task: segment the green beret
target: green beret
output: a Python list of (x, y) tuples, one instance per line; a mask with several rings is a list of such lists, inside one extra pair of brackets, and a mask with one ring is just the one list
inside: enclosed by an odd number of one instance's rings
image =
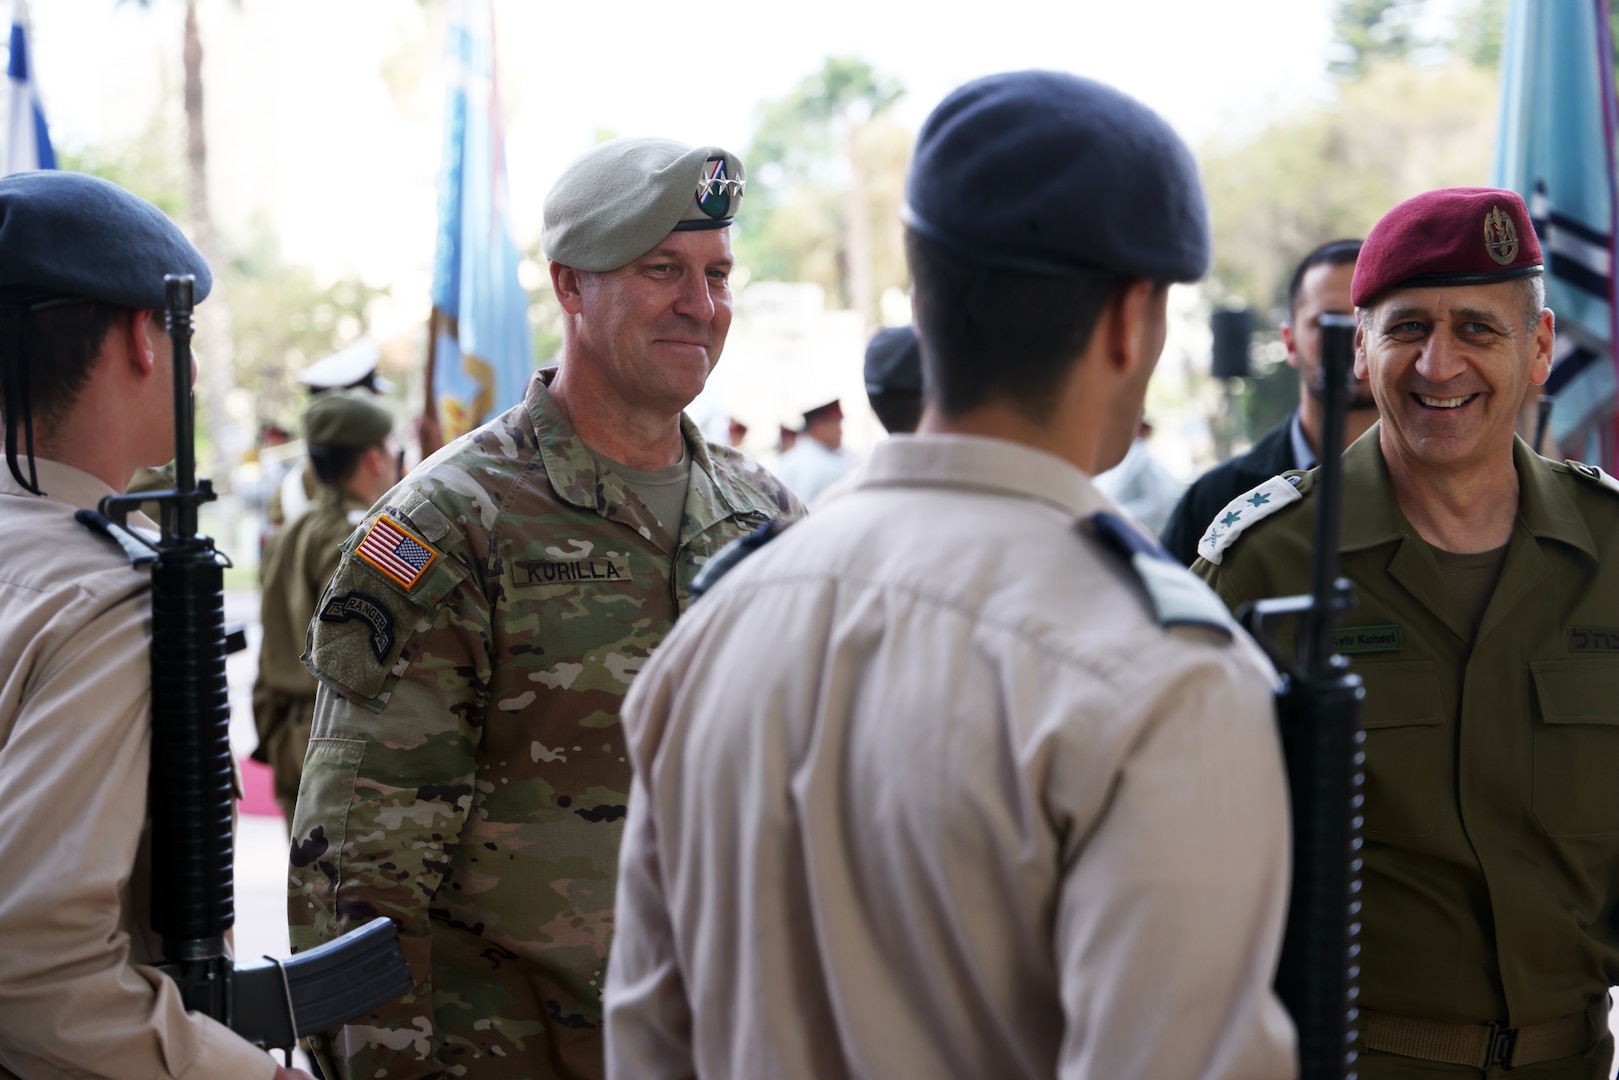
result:
[(620, 268), (649, 251), (673, 231), (727, 228), (739, 210), (746, 183), (745, 166), (737, 156), (716, 146), (693, 147), (668, 139), (638, 137), (614, 139), (592, 148), (567, 167), (545, 201), (542, 246), (550, 260), (581, 270), (599, 273)]
[(374, 394), (362, 389), (344, 389), (325, 392), (314, 398), (304, 412), (303, 421), (305, 441), (312, 446), (340, 448), (365, 448), (382, 444), (393, 430), (393, 417)]

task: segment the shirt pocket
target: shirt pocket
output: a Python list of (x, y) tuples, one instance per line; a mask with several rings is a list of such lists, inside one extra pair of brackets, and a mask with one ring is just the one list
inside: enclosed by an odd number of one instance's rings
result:
[(1619, 834), (1619, 780), (1613, 765), (1619, 758), (1619, 663), (1577, 660), (1530, 661), (1537, 715), (1533, 727), (1533, 811), (1548, 835), (1569, 837)]
[(1427, 837), (1435, 831), (1454, 805), (1451, 727), (1444, 722), (1442, 698), (1434, 661), (1357, 661), (1353, 669), (1361, 676), (1367, 693), (1362, 723), (1365, 733), (1365, 833), (1369, 836), (1400, 837)]

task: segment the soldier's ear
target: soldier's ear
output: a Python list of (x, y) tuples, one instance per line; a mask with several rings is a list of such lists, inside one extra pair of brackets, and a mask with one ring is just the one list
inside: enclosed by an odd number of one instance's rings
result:
[(1146, 279), (1137, 279), (1120, 286), (1110, 299), (1104, 322), (1098, 329), (1109, 334), (1107, 356), (1119, 374), (1124, 374), (1144, 363), (1151, 365), (1157, 360), (1157, 353), (1150, 351), (1162, 343), (1161, 329), (1165, 316), (1164, 295), (1156, 284)]
[(158, 358), (155, 337), (163, 332), (159, 326), (152, 311), (137, 309), (130, 312), (126, 318), (118, 320), (112, 333), (118, 336), (118, 343), (127, 354), (129, 361), (140, 375), (149, 376), (154, 372)]
[(582, 287), (582, 273), (576, 269), (553, 261), (549, 266), (554, 293), (565, 312), (571, 315), (579, 315), (583, 306)]

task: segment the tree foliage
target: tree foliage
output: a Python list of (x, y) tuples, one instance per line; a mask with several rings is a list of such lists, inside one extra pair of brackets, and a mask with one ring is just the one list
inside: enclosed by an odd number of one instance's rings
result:
[(1340, 55), (1328, 64), (1331, 73), (1343, 79), (1357, 79), (1365, 75), (1377, 64), (1390, 61), (1404, 61), (1423, 43), (1417, 35), (1416, 24), (1422, 13), (1425, 0), (1338, 0), (1333, 18), (1335, 39)]
[(883, 289), (906, 282), (897, 212), (914, 133), (894, 121), (888, 109), (904, 94), (901, 86), (858, 58), (833, 57), (786, 95), (761, 105), (749, 153), (749, 211), (738, 219), (736, 244), (740, 261), (755, 278), (819, 282), (836, 304), (869, 313)]

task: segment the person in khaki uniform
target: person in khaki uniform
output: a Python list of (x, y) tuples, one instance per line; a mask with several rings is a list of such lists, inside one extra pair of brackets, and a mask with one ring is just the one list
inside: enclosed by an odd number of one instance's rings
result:
[(375, 917), (395, 918), (417, 985), (405, 998), (319, 1040), (318, 1051), (341, 1077), (592, 1078), (603, 1074), (600, 993), (614, 918), (617, 854), (631, 771), (617, 719), (622, 695), (689, 602), (693, 576), (726, 542), (803, 508), (781, 484), (737, 450), (707, 442), (683, 412), (719, 359), (730, 324), (731, 223), (743, 199), (743, 164), (724, 149), (635, 137), (604, 142), (570, 165), (546, 200), (543, 239), (565, 325), (560, 366), (535, 373), (523, 402), (438, 451), (394, 489), (350, 540), (311, 627), (307, 662), (321, 683), (292, 831), (289, 918), (293, 946), (305, 950)]
[(261, 618), (263, 630), (253, 696), (255, 723), (260, 743), (253, 756), (273, 768), (275, 796), (290, 824), (310, 733), (317, 682), (300, 660), (319, 599), (340, 562), (342, 544), (363, 520), (369, 507), (400, 479), (400, 459), (392, 438), (392, 415), (370, 391), (358, 389), (333, 390), (316, 397), (305, 410), (303, 424), (309, 459), (319, 484), (311, 508), (271, 539), (263, 557)]
[[(1592, 466), (1543, 460), (1513, 433), (1520, 400), (1548, 375), (1553, 343), (1553, 314), (1545, 309), (1540, 249), (1522, 200), (1513, 192), (1465, 187), (1429, 192), (1392, 208), (1367, 238), (1354, 275), (1356, 374), (1370, 381), (1382, 420), (1345, 452), (1341, 571), (1353, 581), (1358, 603), (1343, 619), (1336, 641), (1366, 685), (1363, 911), (1359, 1072), (1365, 1080), (1500, 1075), (1591, 1080), (1609, 1076), (1608, 990), (1619, 977), (1619, 547), (1619, 483)], [(1275, 478), (1230, 503), (1202, 544), (1196, 568), (1228, 603), (1308, 592), (1316, 490), (1313, 471)]]
[(194, 274), (196, 301), (206, 299), (212, 278), (202, 257), (159, 209), (109, 182), (81, 174), (45, 170), (0, 178), (0, 381), (8, 468), (0, 474), (0, 772), (0, 1077), (52, 1080), (185, 1078), (189, 1080), (303, 1080), (214, 1020), (187, 1010), (175, 983), (155, 968), (163, 946), (152, 925), (148, 792), (151, 733), (151, 571), (135, 565), (94, 511), (103, 497), (125, 490), (137, 468), (166, 462), (174, 453), (173, 358), (162, 315), (165, 272)]
[(1097, 489), (1090, 476), (1124, 456), (1165, 337), (1168, 283), (1201, 278), (1210, 259), (1205, 202), (1189, 150), (1160, 117), (1115, 89), (1059, 72), (1019, 72), (982, 78), (951, 93), (921, 128), (903, 212), (928, 397), (918, 433), (884, 440), (853, 478), (712, 587), (653, 657), (625, 702), (624, 727), (635, 772), (623, 847), (617, 931), (607, 977), (608, 1073), (613, 1080), (812, 1078), (819, 1080), (1285, 1079), (1294, 1076), (1294, 1031), (1271, 988), (1287, 897), (1288, 815), (1267, 662), (1213, 595)]

